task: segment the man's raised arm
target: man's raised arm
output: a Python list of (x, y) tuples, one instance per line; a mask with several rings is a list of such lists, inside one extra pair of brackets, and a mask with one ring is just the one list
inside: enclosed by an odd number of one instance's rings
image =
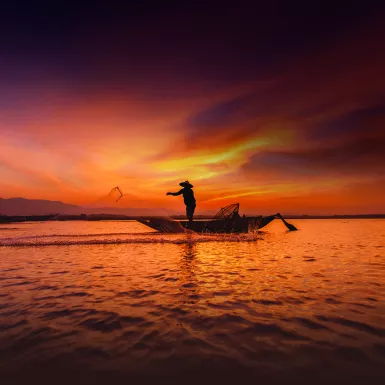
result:
[(171, 192), (167, 192), (166, 196), (167, 195), (170, 195), (177, 196), (182, 194), (183, 193), (183, 189), (181, 189), (181, 190), (175, 193)]

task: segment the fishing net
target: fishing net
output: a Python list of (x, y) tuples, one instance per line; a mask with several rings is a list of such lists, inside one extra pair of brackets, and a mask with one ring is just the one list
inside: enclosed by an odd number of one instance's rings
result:
[(128, 195), (123, 193), (119, 186), (115, 186), (117, 187), (112, 188), (108, 196), (111, 197), (117, 202), (125, 195)]
[(234, 215), (239, 214), (239, 203), (235, 203), (237, 204), (232, 204), (220, 209), (217, 214), (212, 218), (214, 219), (229, 219), (234, 217)]

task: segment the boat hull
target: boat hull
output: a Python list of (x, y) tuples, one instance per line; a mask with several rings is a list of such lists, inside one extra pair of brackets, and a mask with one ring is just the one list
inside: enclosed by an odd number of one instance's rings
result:
[(165, 233), (183, 233), (189, 230), (198, 233), (246, 233), (250, 231), (257, 230), (265, 226), (277, 217), (274, 215), (267, 217), (237, 217), (230, 219), (220, 219), (204, 221), (179, 221), (160, 218), (149, 218), (137, 219), (138, 221), (155, 230)]
[(185, 229), (200, 233), (247, 233), (249, 230), (249, 220), (240, 220), (236, 221), (232, 220), (211, 220), (209, 221), (197, 221), (193, 222), (185, 221), (180, 221), (180, 225)]

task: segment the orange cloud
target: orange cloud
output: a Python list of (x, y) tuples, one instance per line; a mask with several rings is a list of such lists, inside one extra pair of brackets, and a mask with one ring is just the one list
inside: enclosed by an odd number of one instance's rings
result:
[(10, 101), (0, 109), (0, 187), (2, 197), (18, 196), (58, 199), (72, 203), (91, 204), (107, 194), (112, 187), (118, 185), (131, 194), (119, 202), (121, 206), (162, 207), (182, 210), (182, 201), (165, 197), (165, 192), (177, 188), (180, 181), (188, 179), (195, 184), (199, 210), (212, 210), (238, 200), (246, 210), (264, 213), (273, 211), (327, 213), (383, 210), (379, 190), (383, 193), (384, 184), (374, 184), (382, 174), (385, 112), (385, 79), (382, 73), (385, 66), (385, 53), (379, 48), (383, 35), (375, 27), (366, 28), (366, 36), (359, 35), (341, 39), (319, 52), (301, 57), (286, 63), (285, 69), (260, 79), (256, 76), (244, 82), (224, 84), (218, 88), (193, 80), (187, 83), (184, 97), (180, 85), (170, 84), (170, 89), (178, 89), (178, 97), (152, 98), (146, 86), (142, 91), (90, 89), (75, 90), (57, 85), (40, 85), (35, 90), (23, 89), (16, 91), (15, 104)]

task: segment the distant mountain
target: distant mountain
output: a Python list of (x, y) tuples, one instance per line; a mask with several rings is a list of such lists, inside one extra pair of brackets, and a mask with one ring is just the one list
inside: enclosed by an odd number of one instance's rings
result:
[(58, 213), (71, 213), (76, 212), (79, 206), (64, 203), (59, 201), (37, 200), (33, 200), (22, 198), (14, 198), (6, 199), (0, 198), (0, 215), (42, 215)]
[(69, 204), (58, 201), (40, 200), (21, 198), (12, 198), (6, 199), (0, 198), (0, 215), (6, 215), (23, 216), (36, 215), (59, 214), (75, 215), (84, 214), (117, 214), (133, 216), (144, 215), (154, 215), (169, 216), (179, 214), (178, 212), (173, 211), (160, 208), (126, 208), (104, 207), (86, 207)]

